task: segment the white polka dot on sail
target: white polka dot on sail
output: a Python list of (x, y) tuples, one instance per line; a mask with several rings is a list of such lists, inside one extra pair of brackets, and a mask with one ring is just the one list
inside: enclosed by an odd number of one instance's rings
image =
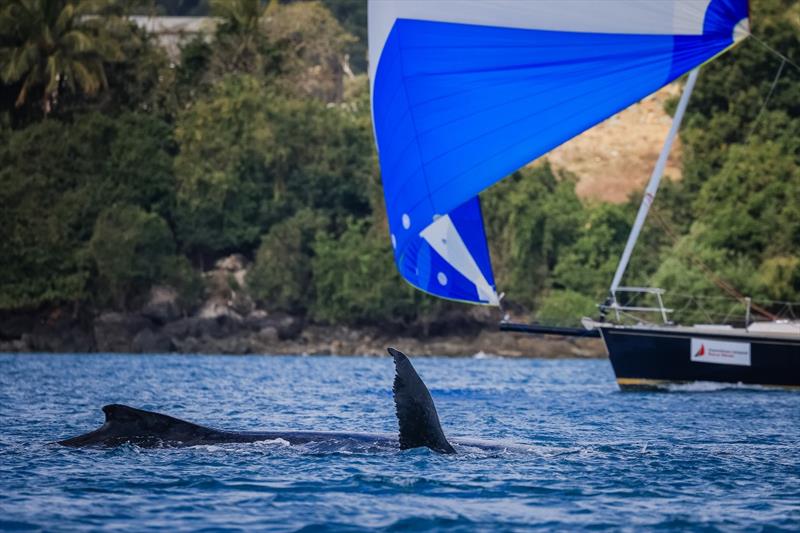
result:
[(447, 284), (447, 277), (443, 272), (439, 272), (437, 276), (437, 279), (439, 283), (443, 286)]

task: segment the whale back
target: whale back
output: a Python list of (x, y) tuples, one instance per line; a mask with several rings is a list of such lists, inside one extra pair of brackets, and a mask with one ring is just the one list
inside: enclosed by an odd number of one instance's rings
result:
[(115, 446), (125, 443), (131, 443), (146, 447), (175, 443), (189, 443), (212, 438), (222, 432), (162, 414), (143, 410), (119, 404), (110, 404), (102, 408), (105, 415), (105, 423), (95, 431), (69, 439), (58, 442), (65, 446), (76, 447), (96, 445)]
[(401, 450), (419, 447), (428, 447), (435, 451), (442, 453), (455, 453), (455, 450), (444, 435), (434, 403), (426, 386), (405, 354), (393, 348), (387, 348), (394, 360), (396, 370), (393, 388), (396, 413), (399, 424), (399, 442)]
[[(215, 443), (250, 442), (280, 438), (297, 444), (326, 440), (381, 440), (381, 436), (362, 434), (303, 432), (244, 432), (222, 431), (192, 423), (170, 416), (118, 404), (113, 404), (102, 407), (105, 417), (104, 425), (94, 431), (57, 442), (67, 447), (104, 446), (112, 447), (128, 443), (144, 447), (171, 446), (186, 446)], [(388, 348), (395, 362), (395, 375), (393, 388), (396, 413), (399, 424), (399, 448), (404, 449), (427, 447), (441, 453), (455, 453), (442, 430), (433, 401), (428, 390), (405, 355), (396, 349)]]

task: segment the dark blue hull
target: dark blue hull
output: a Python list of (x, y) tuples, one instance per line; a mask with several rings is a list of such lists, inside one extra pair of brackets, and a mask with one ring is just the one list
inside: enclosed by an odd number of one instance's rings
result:
[[(624, 390), (652, 389), (675, 383), (685, 383), (701, 381), (736, 384), (772, 386), (791, 388), (800, 386), (800, 338), (780, 338), (776, 336), (740, 335), (709, 331), (693, 331), (686, 328), (635, 328), (610, 326), (600, 328), (619, 386)], [(706, 347), (734, 347), (728, 354), (721, 348), (716, 352), (706, 353)]]

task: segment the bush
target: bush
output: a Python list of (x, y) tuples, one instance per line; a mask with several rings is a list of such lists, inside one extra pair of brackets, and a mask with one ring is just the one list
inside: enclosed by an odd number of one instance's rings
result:
[(573, 326), (579, 326), (581, 318), (587, 316), (591, 317), (597, 314), (597, 303), (591, 298), (587, 296), (573, 291), (565, 290), (555, 290), (550, 292), (543, 298), (540, 306), (536, 314), (537, 320), (543, 323), (556, 325)]
[(314, 318), (331, 323), (366, 324), (384, 323), (389, 324), (407, 323), (415, 319), (420, 311), (421, 294), (403, 281), (392, 262), (392, 251), (387, 237), (369, 229), (369, 221), (353, 221), (338, 239), (330, 234), (319, 234), (314, 246), (314, 257), (312, 261), (313, 280), (316, 296), (312, 310)]
[(93, 276), (92, 265), (84, 253), (100, 210), (115, 203), (137, 205), (167, 217), (174, 203), (170, 127), (163, 122), (152, 117), (127, 113), (115, 118), (93, 113), (75, 116), (72, 123), (51, 119), (20, 130), (8, 132), (0, 148), (0, 223), (4, 231), (0, 242), (0, 308), (13, 309), (80, 301), (87, 297), (87, 284)]
[(312, 268), (313, 245), (317, 234), (324, 230), (327, 222), (326, 217), (306, 209), (300, 211), (290, 218), (273, 226), (263, 238), (256, 255), (255, 262), (247, 277), (247, 283), (250, 293), (257, 302), (265, 308), (296, 313), (307, 310), (313, 299)]
[(178, 303), (181, 308), (185, 310), (191, 310), (199, 304), (205, 293), (205, 285), (201, 276), (191, 265), (189, 261), (185, 256), (179, 255), (173, 255), (164, 258), (161, 282), (176, 289), (179, 298)]
[(98, 274), (98, 290), (100, 301), (111, 301), (117, 308), (125, 309), (132, 297), (143, 294), (153, 284), (162, 280), (173, 263), (175, 244), (171, 233), (165, 221), (156, 214), (149, 213), (136, 206), (124, 205), (112, 207), (102, 212), (96, 222), (94, 232), (89, 245), (90, 254), (96, 266)]
[(609, 204), (599, 204), (588, 209), (585, 223), (580, 226), (578, 239), (563, 251), (554, 270), (553, 281), (555, 287), (587, 295), (595, 300), (604, 299), (613, 276), (630, 229), (632, 214), (626, 206)]
[(532, 310), (541, 292), (548, 286), (550, 276), (565, 248), (569, 247), (577, 237), (585, 215), (583, 208), (575, 193), (575, 178), (567, 173), (556, 175), (548, 163), (519, 170), (498, 184), (482, 197), (482, 202), (488, 240), (497, 277), (497, 285), (507, 290), (506, 301), (511, 304), (520, 304)]
[(373, 150), (369, 127), (345, 108), (329, 107), (313, 99), (299, 100), (280, 95), (251, 76), (231, 75), (217, 84), (209, 95), (203, 97), (179, 115), (176, 136), (181, 150), (174, 163), (178, 182), (177, 203), (177, 234), (184, 250), (194, 257), (211, 258), (233, 251), (249, 253), (256, 247), (259, 239), (274, 224), (288, 217), (300, 208), (324, 209), (341, 216), (364, 216), (370, 212), (367, 181), (372, 170)]

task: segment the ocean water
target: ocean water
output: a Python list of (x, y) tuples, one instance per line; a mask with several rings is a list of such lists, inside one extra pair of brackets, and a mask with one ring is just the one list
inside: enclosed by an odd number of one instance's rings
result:
[(326, 449), (275, 442), (169, 449), (65, 449), (51, 442), (90, 430), (102, 424), (101, 405), (116, 402), (156, 410), (208, 425), (233, 429), (293, 429), (380, 432), (397, 431), (391, 393), (393, 370), (391, 358), (224, 356), (0, 355), (0, 530), (271, 530), (275, 531), (442, 530), (468, 531), (613, 529), (706, 530), (800, 530), (800, 392), (692, 387), (665, 393), (619, 393), (607, 360), (542, 360), (417, 358), (411, 360), (431, 390), (446, 434), (527, 445), (493, 452), (460, 446), (457, 456), (439, 455), (428, 450)]

